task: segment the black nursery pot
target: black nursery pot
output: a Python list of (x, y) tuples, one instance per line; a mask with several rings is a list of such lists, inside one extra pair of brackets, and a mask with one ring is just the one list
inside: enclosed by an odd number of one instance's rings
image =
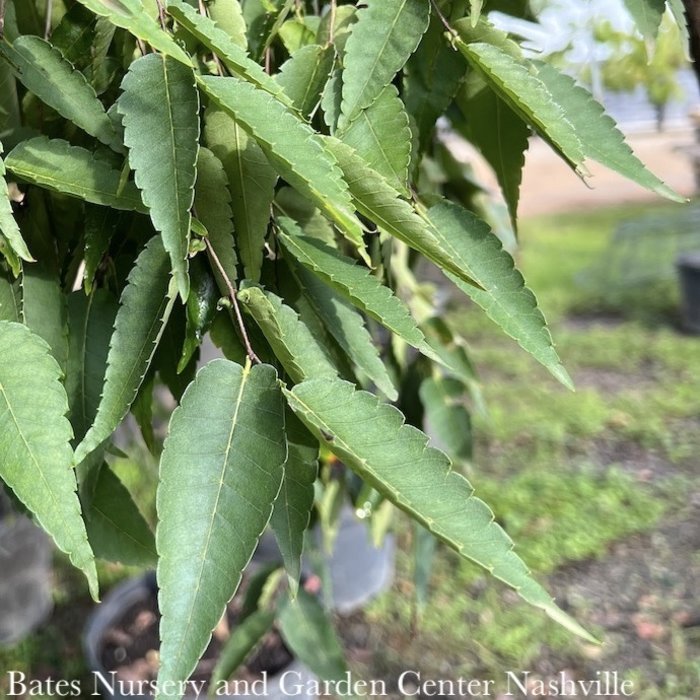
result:
[[(138, 654), (149, 648), (157, 646), (149, 636), (147, 628), (151, 628), (151, 635), (157, 637), (157, 618), (151, 608), (157, 595), (156, 573), (150, 572), (141, 576), (123, 582), (110, 591), (89, 617), (83, 636), (84, 652), (87, 664), (93, 675), (93, 685), (88, 692), (96, 691), (109, 700), (152, 700), (153, 696), (145, 684), (141, 693), (139, 684), (145, 680), (139, 673), (138, 663), (131, 666), (128, 672), (115, 670), (113, 662), (131, 651)], [(283, 665), (279, 663), (279, 653), (274, 664), (267, 672), (266, 680), (253, 685), (255, 678), (249, 677), (251, 693), (246, 695), (245, 686), (238, 687), (235, 695), (217, 694), (217, 697), (234, 697), (238, 700), (251, 700), (255, 697), (279, 700), (289, 697), (289, 692), (283, 692), (284, 687), (296, 689), (294, 696), (306, 700), (312, 700), (305, 690), (315, 679), (312, 673), (284, 648)], [(131, 628), (142, 628), (144, 638), (130, 637), (124, 630), (126, 620)], [(206, 688), (201, 696), (189, 691), (185, 696), (186, 700), (197, 698), (204, 700), (208, 697)], [(215, 656), (210, 661), (212, 667), (216, 660)]]
[(48, 537), (28, 517), (15, 513), (6, 496), (0, 488), (0, 644), (9, 645), (17, 643), (43, 622), (49, 615), (53, 607), (51, 591), (51, 546)]
[(688, 331), (694, 334), (700, 334), (700, 250), (680, 255), (677, 261), (677, 267), (680, 281), (683, 324)]

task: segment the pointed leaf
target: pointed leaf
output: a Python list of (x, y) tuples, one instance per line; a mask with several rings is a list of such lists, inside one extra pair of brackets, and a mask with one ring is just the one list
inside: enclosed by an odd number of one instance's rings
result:
[(34, 261), (22, 237), (21, 233), (14, 217), (7, 183), (5, 178), (6, 172), (4, 162), (2, 158), (3, 150), (2, 142), (0, 142), (0, 232), (7, 240), (12, 248), (19, 257), (26, 261)]
[(465, 478), (453, 470), (449, 458), (441, 452), (428, 446), (428, 437), (416, 428), (405, 424), (403, 415), (394, 407), (381, 403), (370, 393), (355, 390), (352, 384), (339, 380), (316, 380), (303, 383), (285, 393), (292, 409), (322, 442), (367, 482), (465, 558), (471, 559), (511, 586), (528, 602), (542, 609), (557, 622), (587, 639), (592, 639), (576, 622), (558, 608), (548, 594), (534, 579), (521, 559), (513, 552), (511, 540), (496, 522), (490, 509), (473, 495), (473, 489)]
[(108, 18), (111, 23), (128, 31), (161, 52), (187, 65), (191, 65), (191, 60), (170, 35), (159, 27), (155, 18), (148, 13), (141, 0), (78, 0), (98, 16)]
[(411, 155), (411, 133), (408, 116), (395, 86), (389, 85), (381, 91), (371, 106), (364, 110), (339, 134), (342, 141), (354, 149), (367, 163), (370, 167), (381, 175), (397, 190), (404, 196), (409, 196), (407, 185), (409, 164)]
[(157, 559), (154, 535), (132, 498), (129, 492), (116, 475), (105, 462), (100, 468), (89, 504), (85, 508), (85, 518), (88, 537), (96, 557), (129, 566), (152, 567)]
[(246, 26), (241, 6), (239, 0), (210, 0), (207, 7), (210, 16), (220, 28), (224, 30), (237, 45), (245, 49), (247, 46)]
[(428, 217), (441, 239), (446, 250), (450, 250), (454, 259), (474, 279), (481, 285), (482, 290), (463, 283), (451, 274), (447, 274), (473, 301), (483, 308), (487, 315), (566, 386), (573, 389), (571, 381), (553, 346), (551, 336), (533, 293), (526, 287), (522, 274), (515, 268), (513, 258), (503, 249), (500, 241), (484, 222), (457, 204), (445, 201), (430, 208)]
[(266, 610), (256, 610), (241, 622), (237, 623), (230, 636), (222, 648), (219, 659), (211, 675), (210, 687), (215, 689), (223, 687), (222, 683), (226, 682), (239, 668), (262, 641), (265, 636), (271, 629), (275, 620), (275, 612)]
[(637, 28), (644, 37), (648, 39), (655, 39), (658, 33), (662, 18), (666, 9), (666, 4), (665, 0), (624, 0), (624, 4), (635, 22)]
[(332, 46), (323, 47), (312, 43), (297, 50), (281, 67), (277, 79), (294, 106), (307, 119), (319, 102), (324, 88), (329, 78), (334, 65), (335, 53)]
[(20, 280), (12, 280), (0, 271), (0, 320), (7, 321), (22, 322), (21, 297)]
[(91, 294), (95, 276), (109, 247), (111, 240), (117, 233), (123, 215), (109, 208), (85, 204), (85, 229), (84, 233), (85, 239), (84, 261), (85, 265), (83, 279), (86, 293)]
[(619, 173), (625, 177), (654, 192), (675, 201), (684, 202), (685, 198), (674, 192), (644, 166), (624, 140), (623, 134), (618, 130), (614, 121), (605, 113), (603, 108), (586, 89), (577, 84), (572, 78), (560, 72), (551, 65), (535, 61), (539, 77), (547, 87), (554, 99), (564, 107), (567, 118), (573, 126), (582, 144), (585, 156)]
[(307, 326), (301, 320), (294, 310), (283, 303), (282, 299), (270, 292), (265, 292), (258, 287), (250, 286), (241, 290), (238, 295), (239, 300), (254, 318), (285, 370), (295, 383), (314, 377), (337, 377), (337, 372)]
[(138, 258), (122, 294), (110, 343), (103, 391), (95, 420), (85, 437), (76, 449), (76, 465), (112, 434), (126, 414), (147, 371), (173, 304), (169, 294), (169, 267), (167, 255), (159, 237), (153, 237)]
[(264, 243), (267, 232), (277, 175), (257, 142), (226, 112), (209, 106), (205, 115), (205, 133), (207, 144), (222, 163), (228, 179), (237, 248), (244, 268), (245, 277), (255, 283), (259, 280), (262, 266)]
[(305, 533), (310, 521), (315, 495), (314, 485), (318, 471), (319, 443), (288, 407), (285, 414), (288, 454), (281, 490), (275, 502), (271, 520), (271, 526), (284, 561), (290, 585), (292, 597), (296, 596), (301, 574), (301, 561), (303, 550)]
[(81, 72), (75, 69), (63, 56), (60, 51), (44, 40), (35, 36), (20, 36), (10, 45), (0, 46), (0, 53), (4, 54), (13, 67), (19, 80), (31, 92), (66, 119), (114, 150), (124, 151), (120, 139), (102, 104), (98, 99), (93, 88)]
[(282, 609), (279, 619), (280, 631), (286, 644), (298, 659), (323, 681), (340, 681), (347, 680), (349, 674), (344, 653), (328, 615), (321, 606), (318, 600), (302, 589), (295, 600), (288, 601)]
[(23, 141), (10, 152), (5, 160), (6, 167), (17, 176), (33, 184), (96, 204), (111, 207), (115, 209), (143, 212), (147, 211), (142, 202), (140, 193), (134, 184), (129, 182), (122, 188), (120, 171), (112, 168), (106, 161), (96, 158), (89, 150), (72, 146), (65, 141), (57, 139), (49, 139), (43, 136)]
[(398, 393), (384, 364), (380, 358), (378, 349), (365, 325), (363, 317), (352, 306), (317, 279), (315, 275), (300, 267), (295, 271), (299, 277), (305, 295), (331, 335), (353, 363), (392, 401), (398, 399)]
[(116, 300), (105, 290), (96, 290), (89, 298), (81, 291), (72, 293), (68, 300), (69, 348), (65, 383), (70, 409), (70, 418), (77, 442), (82, 440), (95, 419), (102, 392), (110, 339), (117, 310)]
[(288, 106), (292, 104), (278, 83), (256, 62), (249, 57), (245, 48), (236, 43), (232, 38), (211, 19), (201, 14), (193, 7), (182, 0), (169, 0), (167, 11), (190, 33), (204, 45), (220, 57), (222, 62), (231, 74), (251, 83), (257, 87), (269, 93)]
[[(238, 262), (234, 246), (231, 201), (228, 180), (221, 161), (208, 149), (202, 148), (199, 153), (195, 194), (195, 207), (200, 220), (208, 231), (208, 239), (228, 278), (232, 283), (237, 277), (236, 267)], [(220, 273), (214, 264), (213, 269), (223, 293), (227, 293), (224, 280), (219, 279)]]
[(370, 168), (362, 158), (350, 147), (334, 138), (327, 138), (326, 143), (338, 161), (359, 211), (377, 224), (380, 229), (397, 238), (424, 255), (442, 268), (454, 273), (467, 283), (474, 283), (465, 271), (453, 260), (449, 251), (443, 249), (440, 242), (428, 224), (417, 214), (412, 205), (400, 198), (399, 192), (392, 187), (383, 177)]
[[(233, 77), (223, 78), (205, 77), (199, 79), (205, 91), (219, 106), (229, 111), (239, 124), (261, 145), (281, 176), (291, 185), (312, 199), (322, 211), (336, 223), (347, 238), (356, 245), (361, 255), (364, 251), (361, 226), (355, 216), (349, 193), (333, 156), (329, 153), (320, 137), (270, 95)], [(267, 117), (263, 120), (259, 119), (261, 114)]]
[(84, 571), (89, 583), (92, 596), (97, 597), (98, 585), (94, 557), (90, 548), (80, 510), (75, 473), (72, 469), (71, 428), (66, 416), (68, 405), (65, 392), (60, 382), (60, 368), (49, 352), (48, 345), (21, 324), (0, 320), (0, 476), (18, 498), (34, 515), (39, 524), (51, 535), (60, 549), (68, 554), (73, 564)]
[(356, 118), (360, 111), (369, 107), (402, 67), (417, 47), (429, 24), (430, 3), (425, 0), (368, 0), (368, 6), (359, 10), (345, 49), (341, 115), (339, 126), (343, 127)]
[(501, 99), (488, 86), (471, 81), (457, 101), (466, 119), (466, 125), (462, 133), (480, 151), (495, 173), (508, 208), (512, 222), (515, 226), (523, 170), (530, 131), (526, 123)]
[(282, 217), (278, 221), (284, 232), (280, 232), (280, 239), (287, 251), (301, 264), (315, 274), (324, 282), (340, 293), (354, 305), (372, 317), (412, 346), (425, 352), (425, 339), (405, 304), (365, 268), (316, 239), (305, 237), (293, 221)]
[[(260, 535), (268, 523), (282, 480), (286, 455), (282, 398), (275, 370), (266, 364), (243, 368), (227, 360), (215, 360), (201, 370), (173, 414), (161, 461), (161, 477), (157, 500), (159, 522), (157, 531), (159, 602), (161, 613), (161, 666), (158, 678), (160, 687), (165, 682), (187, 680), (204, 651), (227, 603), (236, 592), (242, 573), (257, 545)], [(181, 694), (170, 695), (178, 700)]]
[(164, 245), (170, 256), (172, 267), (181, 297), (186, 301), (189, 288), (187, 273), (187, 260), (191, 222), (190, 210), (194, 201), (199, 132), (199, 99), (192, 69), (166, 56), (150, 54), (132, 63), (122, 85), (123, 93), (118, 102), (118, 109), (123, 118), (125, 142), (129, 149), (129, 161), (156, 230), (162, 234)]

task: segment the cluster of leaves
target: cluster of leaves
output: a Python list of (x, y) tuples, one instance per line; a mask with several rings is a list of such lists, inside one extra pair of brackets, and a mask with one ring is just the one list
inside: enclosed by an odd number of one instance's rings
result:
[[(481, 1), (373, 0), (363, 4), (282, 0), (168, 0), (57, 0), (46, 19), (32, 0), (6, 0), (0, 64), (0, 137), (6, 148), (0, 182), (1, 275), (0, 282), (0, 478), (88, 578), (93, 595), (99, 595), (94, 556), (143, 566), (157, 561), (161, 621), (160, 682), (185, 680), (194, 669), (268, 523), (276, 534), (294, 597), (300, 575), (303, 542), (319, 487), (329, 474), (319, 468), (320, 447), (338, 457), (361, 481), (361, 502), (394, 504), (462, 556), (474, 560), (574, 632), (587, 634), (557, 607), (512, 549), (512, 543), (448, 457), (420, 429), (425, 415), (440, 442), (458, 461), (467, 457), (465, 396), (474, 391), (474, 375), (465, 349), (412, 271), (419, 257), (433, 264), (506, 332), (564, 383), (569, 384), (534, 296), (473, 202), (474, 182), (441, 141), (440, 117), (475, 145), (494, 169), (514, 223), (527, 138), (535, 132), (582, 174), (586, 158), (597, 160), (661, 195), (678, 198), (637, 160), (612, 122), (582, 87), (547, 64), (526, 59), (517, 44), (481, 17)], [(114, 432), (130, 410), (153, 449), (153, 388), (160, 382), (168, 387), (178, 403), (162, 450), (155, 538), (107, 462)], [(208, 333), (225, 355), (196, 371), (199, 347)], [(514, 5), (493, 0), (491, 9)]]

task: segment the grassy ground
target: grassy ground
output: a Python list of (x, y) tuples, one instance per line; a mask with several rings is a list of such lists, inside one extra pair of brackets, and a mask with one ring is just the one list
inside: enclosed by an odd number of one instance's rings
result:
[[(476, 449), (470, 478), (514, 539), (523, 558), (548, 584), (559, 602), (605, 641), (600, 647), (580, 643), (470, 565), (445, 552), (438, 552), (431, 580), (431, 596), (418, 621), (414, 604), (410, 529), (398, 524), (400, 546), (395, 586), (363, 612), (338, 622), (353, 665), (366, 677), (386, 679), (390, 688), (398, 673), (413, 668), (432, 678), (476, 677), (495, 680), (502, 689), (505, 670), (529, 670), (543, 678), (562, 671), (574, 677), (595, 677), (595, 671), (614, 670), (635, 681), (635, 697), (644, 700), (694, 699), (700, 686), (700, 633), (700, 601), (695, 585), (700, 572), (700, 477), (696, 471), (700, 432), (700, 339), (679, 334), (674, 286), (615, 292), (577, 285), (581, 272), (597, 261), (619, 219), (642, 211), (627, 208), (528, 221), (522, 225), (520, 263), (549, 320), (561, 356), (577, 385), (577, 393), (568, 392), (476, 310), (461, 306), (453, 312), (469, 342), (483, 382), (488, 414), (475, 417)], [(16, 669), (37, 677), (85, 677), (78, 633), (90, 604), (82, 581), (59, 560), (56, 571), (56, 613), (51, 623), (14, 649), (0, 650), (0, 670)], [(119, 475), (136, 491), (151, 519), (154, 465), (118, 464)], [(103, 566), (104, 581), (115, 580), (125, 572)]]

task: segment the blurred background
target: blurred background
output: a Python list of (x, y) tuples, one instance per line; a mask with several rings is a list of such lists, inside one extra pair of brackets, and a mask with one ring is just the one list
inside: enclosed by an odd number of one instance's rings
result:
[[(397, 516), (392, 524), (396, 542), (395, 570), (380, 595), (335, 619), (352, 667), (361, 677), (384, 679), (399, 698), (395, 678), (406, 669), (420, 670), (425, 677), (497, 679), (497, 692), (504, 693), (503, 670), (530, 670), (533, 678), (547, 679), (563, 672), (572, 678), (590, 678), (607, 669), (634, 681), (634, 697), (643, 700), (690, 700), (700, 696), (700, 367), (700, 207), (693, 203), (700, 186), (700, 95), (686, 56), (682, 31), (667, 17), (655, 48), (635, 34), (624, 4), (611, 0), (539, 2), (539, 25), (492, 16), (494, 22), (525, 39), (530, 51), (544, 54), (588, 86), (618, 123), (638, 156), (670, 186), (692, 199), (688, 205), (667, 205), (614, 174), (594, 166), (585, 183), (538, 139), (531, 139), (525, 167), (515, 255), (548, 320), (560, 354), (578, 389), (569, 393), (468, 303), (453, 304), (446, 287), (447, 311), (468, 341), (483, 400), (471, 408), (471, 432), (465, 468), (477, 491), (496, 511), (497, 518), (517, 543), (518, 552), (547, 585), (559, 603), (604, 641), (600, 647), (580, 642), (475, 568), (440, 549), (428, 567), (415, 566), (415, 532)], [(79, 632), (93, 608), (81, 575), (54, 553), (45, 609), (37, 612), (39, 626), (18, 641), (9, 634), (0, 651), (0, 670), (18, 670), (33, 678), (88, 678)], [(151, 524), (155, 522), (156, 461), (128, 425), (113, 468), (135, 496)], [(442, 136), (457, 160), (480, 186), (507, 245), (515, 247), (494, 177), (479, 156), (453, 133)], [(0, 565), (0, 607), (27, 584), (3, 578), (7, 566)], [(104, 564), (100, 569), (105, 588), (138, 572)], [(8, 525), (0, 523), (0, 564), (20, 555), (7, 548)], [(0, 697), (7, 693), (6, 679), (0, 674)]]

